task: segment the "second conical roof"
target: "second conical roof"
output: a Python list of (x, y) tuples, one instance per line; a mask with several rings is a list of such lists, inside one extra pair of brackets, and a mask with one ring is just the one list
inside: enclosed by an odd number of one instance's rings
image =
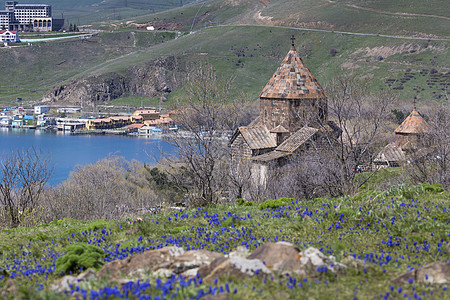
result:
[(415, 107), (410, 115), (399, 125), (395, 131), (395, 133), (404, 134), (415, 134), (424, 133), (428, 131), (428, 126), (427, 122), (423, 119), (417, 111)]

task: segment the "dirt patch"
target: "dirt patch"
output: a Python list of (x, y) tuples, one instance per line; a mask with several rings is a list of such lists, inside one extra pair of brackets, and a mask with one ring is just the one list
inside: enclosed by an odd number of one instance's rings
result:
[(345, 62), (340, 65), (342, 68), (349, 69), (353, 69), (351, 70), (356, 69), (361, 67), (357, 64), (352, 62)]
[(359, 49), (354, 52), (353, 55), (358, 56), (365, 53), (365, 56), (374, 57), (379, 57), (386, 58), (397, 54), (414, 53), (420, 53), (426, 51), (443, 51), (443, 48), (437, 47), (430, 45), (426, 47), (418, 44), (404, 43), (401, 45), (392, 47), (386, 46), (373, 47), (373, 48), (368, 47)]
[(269, 16), (263, 16), (261, 15), (261, 11), (259, 11), (255, 14), (254, 19), (257, 21), (269, 22), (272, 21), (273, 17)]

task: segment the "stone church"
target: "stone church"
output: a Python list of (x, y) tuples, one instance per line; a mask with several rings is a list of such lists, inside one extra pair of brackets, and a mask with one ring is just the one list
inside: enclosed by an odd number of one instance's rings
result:
[(260, 173), (260, 178), (264, 178), (267, 174), (267, 169), (270, 164), (280, 165), (287, 161), (291, 155), (302, 152), (309, 148), (312, 141), (319, 139), (324, 130), (337, 130), (330, 127), (331, 123), (327, 123), (327, 96), (323, 89), (301, 58), (294, 45), (294, 38), (292, 38), (292, 46), (280, 66), (266, 85), (260, 95), (260, 109), (259, 116), (247, 126), (237, 128), (231, 139), (230, 143), (233, 162), (238, 164), (246, 160), (250, 160)]
[(417, 148), (417, 140), (424, 134), (429, 132), (429, 124), (424, 120), (415, 107), (413, 110), (408, 116), (395, 130), (395, 141), (385, 146), (384, 149), (377, 154), (373, 161), (374, 167), (398, 167), (406, 162), (409, 154)]

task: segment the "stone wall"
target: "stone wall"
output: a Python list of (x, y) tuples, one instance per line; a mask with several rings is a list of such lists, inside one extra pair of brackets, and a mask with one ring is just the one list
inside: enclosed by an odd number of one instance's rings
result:
[(281, 125), (291, 132), (294, 132), (306, 125), (309, 126), (315, 126), (321, 121), (325, 121), (327, 117), (327, 102), (319, 99), (285, 100), (278, 100), (260, 99), (260, 112), (261, 122), (270, 130), (276, 126)]
[(231, 145), (231, 149), (232, 159), (238, 161), (244, 159), (250, 159), (252, 155), (252, 151), (243, 137), (242, 134), (239, 133), (238, 137), (235, 139)]

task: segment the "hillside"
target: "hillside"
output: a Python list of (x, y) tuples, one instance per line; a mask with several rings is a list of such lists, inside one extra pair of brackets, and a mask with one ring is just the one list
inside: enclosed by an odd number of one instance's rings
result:
[(288, 26), (300, 28), (308, 28), (382, 34), (388, 34), (410, 36), (435, 37), (450, 37), (450, 4), (446, 1), (439, 0), (423, 1), (416, 0), (410, 1), (403, 0), (399, 1), (345, 0), (336, 1), (322, 0), (307, 1), (287, 0), (215, 0), (204, 3), (162, 12), (152, 15), (136, 17), (133, 21), (141, 22), (151, 20), (155, 18), (168, 21), (175, 21), (184, 25), (184, 30), (197, 29), (212, 25), (249, 24)]
[[(96, 93), (87, 92), (84, 99), (107, 99), (117, 103), (135, 103), (144, 98), (144, 104), (156, 104), (166, 85), (171, 92), (169, 101), (182, 94), (182, 80), (172, 74), (179, 72), (181, 77), (200, 62), (211, 63), (220, 75), (235, 76), (235, 91), (243, 91), (255, 99), (289, 49), (289, 38), (293, 33), (297, 39), (297, 46), (306, 63), (321, 83), (326, 84), (327, 80), (339, 72), (350, 72), (373, 79), (374, 86), (390, 85), (398, 91), (403, 100), (411, 101), (414, 96), (420, 101), (442, 100), (449, 85), (450, 57), (448, 53), (449, 41), (438, 38), (449, 36), (449, 21), (445, 9), (439, 10), (432, 5), (426, 6), (417, 1), (408, 6), (402, 1), (391, 4), (386, 1), (357, 1), (361, 16), (349, 17), (346, 11), (356, 4), (351, 1), (326, 1), (302, 2), (283, 0), (274, 1), (216, 0), (121, 21), (95, 23), (92, 27), (108, 30), (88, 40), (77, 40), (35, 44), (31, 47), (12, 49), (1, 49), (0, 61), (5, 71), (1, 74), (0, 102), (12, 102), (17, 96), (29, 100), (38, 100), (44, 95), (52, 101), (63, 103), (66, 99), (56, 91), (62, 86), (75, 95), (83, 95), (78, 90), (86, 90), (86, 85), (80, 84), (79, 79), (100, 82), (104, 79), (116, 78), (122, 82), (133, 82), (133, 88), (108, 96), (111, 86), (108, 81), (100, 88), (96, 85), (87, 89), (96, 89)], [(158, 69), (167, 82), (147, 80), (137, 81), (135, 70), (167, 58), (176, 62), (170, 69), (163, 67)], [(193, 28), (194, 32), (180, 36), (174, 33), (138, 31), (136, 26), (144, 26), (153, 22), (174, 26), (183, 32)], [(342, 34), (337, 30), (373, 33), (371, 36)], [(386, 37), (382, 34), (411, 36), (419, 38), (425, 36), (434, 38), (415, 39)], [(144, 76), (155, 72), (154, 68), (144, 67), (142, 71)], [(447, 1), (433, 1), (443, 7), (448, 6)], [(280, 25), (296, 26), (301, 28), (284, 28)], [(376, 5), (383, 6), (383, 12), (372, 11), (382, 9)], [(424, 26), (420, 25), (420, 20), (426, 21)]]

